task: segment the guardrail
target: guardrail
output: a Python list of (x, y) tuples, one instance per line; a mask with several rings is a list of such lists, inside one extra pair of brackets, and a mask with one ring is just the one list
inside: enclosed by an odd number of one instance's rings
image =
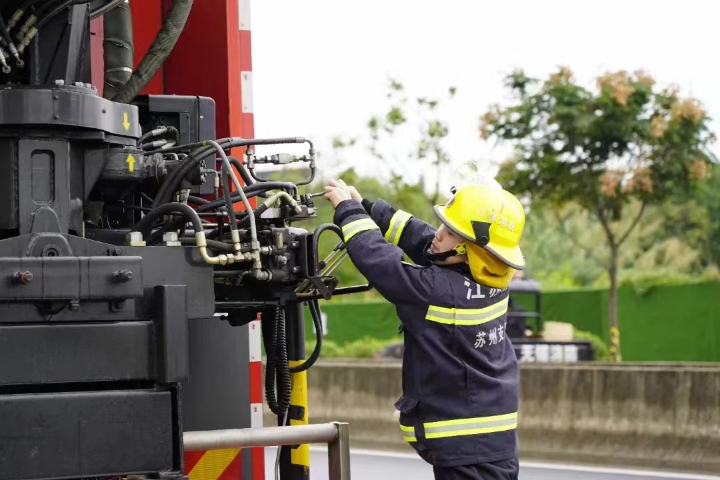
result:
[(349, 423), (334, 422), (333, 423), (284, 427), (268, 427), (253, 429), (242, 429), (188, 432), (183, 434), (184, 451), (198, 451), (234, 448), (247, 448), (324, 443), (328, 445), (328, 454), (329, 476), (330, 480), (350, 480)]

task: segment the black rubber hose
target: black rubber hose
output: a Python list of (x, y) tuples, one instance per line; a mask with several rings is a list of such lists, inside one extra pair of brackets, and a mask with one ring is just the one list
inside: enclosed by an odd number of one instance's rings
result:
[(171, 53), (185, 26), (193, 4), (193, 0), (174, 0), (158, 34), (148, 51), (129, 80), (113, 99), (117, 103), (129, 103), (133, 101), (152, 79)]
[(205, 205), (210, 203), (210, 201), (202, 198), (200, 197), (192, 196), (188, 196), (187, 200), (190, 204), (191, 203), (198, 205)]
[(232, 200), (231, 201), (232, 192), (230, 188), (230, 183), (228, 177), (229, 173), (224, 166), (221, 170), (222, 182), (223, 194), (223, 198), (228, 213), (231, 229), (233, 230), (237, 229), (237, 221), (236, 214)]
[(213, 147), (201, 147), (193, 152), (181, 163), (179, 167), (172, 171), (165, 179), (154, 199), (153, 207), (157, 207), (169, 201), (173, 193), (186, 175), (203, 160), (214, 153)]
[[(276, 189), (294, 190), (294, 184), (282, 182), (268, 182), (264, 183), (259, 183), (243, 188), (247, 198), (251, 198), (265, 192)], [(198, 211), (205, 211), (226, 205), (225, 199), (220, 199), (211, 202), (200, 207)], [(235, 192), (231, 197), (231, 201), (233, 204), (241, 200), (241, 197), (239, 193)]]
[[(183, 151), (194, 150), (186, 160), (165, 179), (158, 193), (155, 197), (154, 208), (169, 201), (172, 194), (185, 176), (189, 173), (192, 168), (196, 166), (203, 160), (216, 152), (212, 146), (207, 146), (205, 142), (198, 142), (198, 143), (183, 145), (166, 149), (163, 153), (170, 153)], [(238, 147), (254, 145), (266, 145), (300, 143), (307, 142), (303, 137), (292, 137), (268, 139), (252, 139), (248, 140), (235, 137), (217, 140), (221, 147), (226, 150), (234, 147)], [(292, 189), (296, 189), (295, 185), (291, 184), (285, 185), (292, 185)], [(267, 184), (272, 182), (263, 182)]]
[(153, 207), (157, 207), (165, 203), (169, 202), (173, 193), (181, 183), (183, 179), (193, 168), (197, 167), (209, 152), (206, 151), (198, 155), (196, 154), (192, 154), (186, 159), (174, 170), (165, 178), (154, 199)]
[(106, 14), (119, 6), (128, 0), (109, 0), (106, 4), (102, 6), (97, 9), (90, 12), (90, 18), (95, 19), (101, 16)]
[[(270, 409), (274, 414), (280, 416), (289, 409), (291, 394), (291, 382), (288, 362), (284, 310), (277, 306), (274, 321), (262, 321), (263, 339), (265, 343), (267, 358), (265, 381), (266, 400)], [(276, 394), (276, 386), (278, 394)]]
[(153, 226), (153, 222), (163, 215), (174, 212), (181, 213), (192, 222), (195, 233), (204, 232), (201, 220), (195, 211), (186, 204), (178, 203), (168, 203), (155, 208), (144, 216), (133, 228), (134, 231), (139, 231), (145, 236), (147, 235)]
[[(334, 224), (328, 223), (323, 224), (316, 228), (313, 234), (313, 249), (314, 255), (317, 262), (319, 259), (319, 240), (322, 234), (326, 231), (333, 231), (339, 238), (342, 243), (344, 239), (343, 234), (341, 228)], [(320, 272), (314, 272), (315, 276)]]
[(245, 166), (240, 160), (233, 156), (229, 156), (228, 158), (233, 166), (237, 169), (241, 176), (246, 186), (253, 185), (255, 182), (249, 174), (248, 170)]
[(104, 16), (104, 44), (103, 42), (105, 67), (104, 82), (104, 97), (108, 99), (113, 98), (121, 87), (125, 85), (132, 75), (133, 69), (134, 48), (132, 16), (129, 4), (122, 2)]
[(301, 364), (294, 367), (288, 367), (290, 373), (297, 373), (305, 371), (312, 367), (316, 362), (320, 356), (322, 348), (323, 334), (320, 309), (318, 300), (312, 300), (308, 302), (316, 333), (316, 344), (312, 353), (308, 358), (308, 359)]
[(67, 8), (75, 4), (86, 3), (88, 2), (85, 0), (66, 0), (52, 10), (40, 20), (38, 22), (35, 26), (36, 29), (39, 30), (51, 20), (60, 13)]
[[(227, 243), (218, 241), (210, 240), (206, 240), (209, 248), (220, 251), (232, 253), (235, 251), (234, 246)], [(196, 241), (194, 238), (183, 237), (179, 238), (179, 243), (186, 245), (196, 245)]]
[[(238, 213), (237, 229), (249, 228), (249, 218), (246, 212), (243, 211)], [(253, 215), (254, 215), (257, 221), (261, 216), (268, 208), (265, 204), (262, 204), (253, 211)], [(219, 236), (219, 232), (220, 228), (219, 227), (208, 233), (208, 238), (215, 238)]]
[(180, 144), (180, 135), (178, 129), (172, 126), (162, 126), (148, 132), (141, 136), (137, 143), (138, 145), (142, 145), (151, 138), (160, 136), (166, 133), (171, 133), (174, 137), (176, 143)]

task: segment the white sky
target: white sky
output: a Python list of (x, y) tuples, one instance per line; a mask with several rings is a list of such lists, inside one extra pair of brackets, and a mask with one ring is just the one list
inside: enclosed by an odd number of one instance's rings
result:
[[(446, 144), (456, 165), (468, 160), (486, 159), (500, 161), (507, 157), (507, 150), (483, 143), (477, 135), (478, 118), (490, 104), (506, 100), (501, 78), (519, 66), (530, 75), (544, 78), (559, 65), (568, 65), (577, 78), (591, 86), (594, 77), (608, 70), (646, 70), (662, 84), (677, 83), (683, 93), (700, 98), (712, 117), (720, 117), (720, 2), (713, 0), (529, 0), (517, 1), (443, 0), (251, 0), (253, 49), (255, 136), (304, 136), (313, 140), (325, 156), (321, 164), (329, 170), (330, 141), (335, 135), (356, 136), (365, 134), (368, 117), (387, 110), (387, 77), (402, 80), (411, 96), (442, 96), (450, 85), (458, 87), (458, 95), (446, 117), (452, 133)], [(361, 150), (351, 158), (362, 174), (387, 174)], [(411, 164), (407, 179), (412, 182), (422, 170)]]

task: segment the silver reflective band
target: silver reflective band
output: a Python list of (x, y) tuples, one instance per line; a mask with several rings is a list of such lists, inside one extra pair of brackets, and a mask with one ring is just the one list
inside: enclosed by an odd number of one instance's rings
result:
[(380, 229), (371, 219), (367, 218), (351, 222), (345, 225), (342, 229), (345, 242), (349, 241), (352, 237), (361, 232), (374, 229)]
[(507, 297), (496, 304), (484, 308), (478, 309), (446, 308), (447, 307), (430, 306), (425, 319), (439, 323), (459, 325), (478, 325), (489, 322), (502, 316), (507, 313), (509, 297)]
[(409, 213), (402, 211), (397, 211), (393, 216), (391, 220), (387, 231), (385, 235), (385, 239), (389, 242), (398, 245), (402, 233), (405, 226), (412, 217)]

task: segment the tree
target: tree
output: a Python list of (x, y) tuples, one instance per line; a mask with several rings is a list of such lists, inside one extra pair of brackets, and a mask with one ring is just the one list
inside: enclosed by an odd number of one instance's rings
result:
[[(600, 225), (609, 254), (606, 266), (610, 284), (609, 319), (613, 359), (621, 358), (617, 315), (618, 266), (620, 250), (640, 221), (648, 205), (659, 204), (676, 194), (689, 192), (705, 177), (712, 160), (705, 147), (714, 138), (708, 129), (708, 116), (698, 100), (679, 97), (676, 88), (659, 90), (650, 76), (642, 72), (632, 74), (622, 71), (607, 73), (597, 79), (597, 89), (590, 90), (577, 83), (568, 68), (563, 67), (543, 82), (517, 71), (506, 77), (506, 85), (514, 95), (513, 104), (505, 108), (493, 106), (481, 117), (480, 136), (509, 142), (515, 147), (516, 155), (502, 166), (498, 179), (510, 191), (559, 206), (572, 203), (592, 214)], [(638, 205), (634, 212), (628, 213), (629, 205)]]
[[(369, 138), (366, 146), (373, 157), (391, 170), (391, 183), (402, 184), (404, 178), (403, 171), (410, 169), (413, 162), (429, 162), (435, 171), (434, 187), (429, 196), (425, 196), (427, 202), (431, 207), (437, 204), (441, 197), (440, 190), (442, 174), (451, 161), (448, 151), (444, 148), (444, 142), (449, 134), (449, 128), (446, 122), (442, 120), (440, 111), (445, 102), (452, 100), (458, 91), (455, 87), (448, 87), (446, 98), (417, 97), (411, 100), (406, 93), (404, 85), (393, 78), (389, 82), (387, 95), (390, 105), (385, 115), (372, 115), (367, 124)], [(358, 139), (345, 140), (338, 137), (333, 140), (333, 147), (337, 152), (342, 149), (359, 145)], [(412, 138), (409, 145), (398, 143), (398, 137)]]

